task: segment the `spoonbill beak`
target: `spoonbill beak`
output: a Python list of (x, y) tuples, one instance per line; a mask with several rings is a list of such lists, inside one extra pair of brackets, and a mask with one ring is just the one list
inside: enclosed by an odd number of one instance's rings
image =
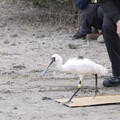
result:
[(40, 77), (43, 77), (47, 71), (47, 70), (54, 61), (55, 63), (55, 57), (52, 57), (50, 62), (48, 66), (42, 71), (44, 72), (41, 72)]

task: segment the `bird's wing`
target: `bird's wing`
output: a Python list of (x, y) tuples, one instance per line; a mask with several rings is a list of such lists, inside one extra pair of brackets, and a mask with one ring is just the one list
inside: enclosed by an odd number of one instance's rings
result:
[(93, 66), (88, 63), (90, 62), (85, 59), (80, 59), (72, 58), (74, 59), (69, 59), (63, 66), (65, 70), (70, 72), (78, 74), (82, 73), (86, 73), (89, 72), (88, 66), (92, 66), (91, 67)]
[(74, 59), (69, 59), (63, 66), (65, 71), (66, 71), (77, 74), (95, 74), (99, 71), (97, 70), (98, 68), (98, 64), (95, 63), (90, 60), (85, 58), (84, 59), (80, 59), (72, 58)]

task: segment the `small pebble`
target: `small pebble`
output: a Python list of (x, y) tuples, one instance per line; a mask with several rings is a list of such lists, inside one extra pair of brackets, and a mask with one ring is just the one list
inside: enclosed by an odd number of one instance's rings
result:
[(5, 39), (4, 44), (9, 44), (9, 42), (10, 41), (6, 40)]
[(104, 38), (103, 40), (103, 35), (100, 35), (97, 39), (98, 42), (101, 43), (105, 43)]
[(19, 109), (16, 107), (14, 107), (14, 110)]
[(78, 49), (79, 47), (77, 45), (73, 44), (69, 44), (69, 48), (72, 49)]

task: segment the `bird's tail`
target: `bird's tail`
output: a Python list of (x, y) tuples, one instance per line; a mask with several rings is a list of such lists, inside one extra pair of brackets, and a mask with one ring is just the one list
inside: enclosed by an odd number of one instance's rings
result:
[(101, 75), (104, 75), (108, 73), (108, 72), (107, 68), (103, 66), (98, 64), (97, 73)]

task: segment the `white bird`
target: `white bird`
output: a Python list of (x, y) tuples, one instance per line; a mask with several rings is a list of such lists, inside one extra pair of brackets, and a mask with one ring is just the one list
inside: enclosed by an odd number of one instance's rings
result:
[(96, 82), (95, 96), (94, 97), (98, 94), (96, 93), (100, 91), (98, 91), (97, 82), (97, 74), (102, 75), (106, 74), (107, 73), (107, 69), (103, 66), (91, 61), (91, 60), (88, 59), (81, 56), (79, 56), (75, 58), (70, 59), (64, 64), (62, 64), (63, 60), (62, 57), (57, 54), (55, 54), (51, 56), (51, 61), (47, 68), (40, 74), (41, 77), (45, 75), (43, 74), (45, 74), (47, 70), (54, 61), (56, 63), (56, 67), (60, 70), (62, 71), (71, 73), (79, 75), (80, 81), (78, 85), (78, 89), (77, 90), (73, 95), (68, 101), (69, 102), (70, 102), (77, 92), (80, 90), (81, 86), (81, 82), (85, 76), (91, 74), (95, 74)]

